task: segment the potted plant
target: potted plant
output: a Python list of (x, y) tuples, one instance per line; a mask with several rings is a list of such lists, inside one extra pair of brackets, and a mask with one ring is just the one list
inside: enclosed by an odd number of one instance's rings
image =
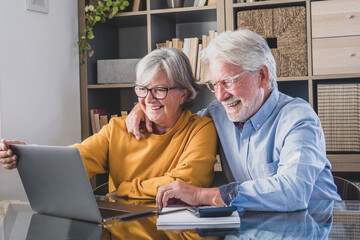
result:
[(123, 0), (90, 0), (88, 5), (85, 6), (85, 14), (86, 20), (85, 29), (81, 32), (80, 36), (80, 40), (78, 41), (79, 53), (81, 56), (81, 65), (85, 63), (85, 55), (88, 51), (90, 58), (94, 54), (94, 50), (92, 49), (90, 44), (88, 43), (87, 39), (92, 39), (95, 37), (93, 32), (93, 28), (95, 24), (99, 23), (105, 23), (107, 19), (111, 19), (115, 14), (129, 6), (129, 1)]

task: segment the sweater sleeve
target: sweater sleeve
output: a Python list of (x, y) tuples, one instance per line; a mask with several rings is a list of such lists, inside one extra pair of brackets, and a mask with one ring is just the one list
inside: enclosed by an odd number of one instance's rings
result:
[[(182, 153), (176, 166), (162, 176), (146, 179), (136, 178), (130, 181), (121, 182), (117, 190), (117, 195), (122, 197), (139, 198), (153, 198), (156, 196), (158, 188), (163, 185), (168, 184), (174, 181), (179, 180), (186, 182), (193, 185), (204, 187), (209, 187), (213, 179), (214, 174), (213, 169), (216, 160), (215, 156), (216, 152), (216, 141), (217, 141), (215, 128), (213, 122), (209, 121), (188, 139), (184, 139), (183, 141), (187, 141), (185, 149)], [(177, 149), (180, 146), (174, 146), (174, 144), (170, 143), (169, 148)]]
[(81, 156), (87, 173), (89, 178), (93, 177), (95, 174), (104, 173), (108, 172), (108, 151), (109, 145), (108, 136), (108, 132), (107, 128), (111, 127), (110, 125), (106, 125), (101, 129), (99, 133), (96, 133), (83, 141), (81, 144), (75, 144), (71, 147), (77, 147), (79, 151)]

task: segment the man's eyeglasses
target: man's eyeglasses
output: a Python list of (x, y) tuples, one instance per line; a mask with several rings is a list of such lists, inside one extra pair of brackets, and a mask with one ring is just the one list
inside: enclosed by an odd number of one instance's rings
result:
[(134, 89), (136, 94), (139, 98), (145, 98), (148, 94), (149, 90), (150, 91), (153, 97), (158, 100), (162, 100), (166, 98), (168, 91), (171, 90), (175, 89), (178, 87), (173, 87), (167, 88), (163, 87), (147, 88), (143, 86), (137, 86), (139, 85), (135, 86), (134, 85)]
[(245, 74), (249, 72), (246, 72), (246, 71), (231, 77), (225, 77), (225, 78), (214, 83), (211, 81), (206, 82), (207, 87), (208, 87), (211, 92), (216, 92), (218, 89), (220, 84), (224, 89), (229, 90), (233, 88), (234, 81), (235, 82), (240, 81), (236, 79)]

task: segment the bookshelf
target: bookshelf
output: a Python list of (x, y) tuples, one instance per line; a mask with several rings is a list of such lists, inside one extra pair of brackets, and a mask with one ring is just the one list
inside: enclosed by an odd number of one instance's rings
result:
[[(223, 0), (218, 0), (216, 4), (211, 6), (193, 7), (194, 1), (184, 1), (184, 7), (180, 8), (167, 8), (166, 1), (150, 0), (143, 0), (144, 6), (141, 11), (131, 12), (123, 12), (116, 14), (116, 16), (105, 24), (97, 24), (94, 28), (95, 38), (89, 42), (95, 51), (94, 56), (86, 58), (86, 63), (80, 67), (81, 107), (81, 127), (82, 139), (87, 138), (91, 132), (89, 110), (97, 108), (105, 109), (112, 114), (119, 114), (123, 110), (131, 110), (137, 100), (137, 98), (133, 90), (134, 83), (114, 84), (97, 84), (97, 60), (112, 59), (141, 58), (156, 48), (156, 43), (164, 42), (173, 38), (178, 38), (182, 39), (186, 38), (195, 37), (201, 38), (202, 34), (209, 34), (209, 30), (215, 30), (221, 32), (225, 30), (224, 11), (224, 4)], [(210, 92), (202, 91), (195, 107), (194, 111), (206, 106), (209, 101), (214, 98)], [(79, 0), (79, 31), (85, 28), (85, 16), (84, 7), (87, 1), (83, 0)]]
[[(360, 84), (360, 31), (358, 27), (360, 23), (360, 6), (359, 1), (354, 0), (334, 1), (289, 0), (273, 0), (271, 1), (265, 1), (249, 3), (233, 3), (233, 1), (225, 1), (226, 30), (234, 30), (238, 28), (238, 24), (237, 14), (242, 11), (268, 9), (297, 6), (302, 6), (305, 10), (306, 37), (307, 49), (307, 74), (303, 76), (278, 77), (278, 82), (279, 90), (291, 96), (300, 97), (309, 102), (316, 112), (318, 112), (318, 95), (317, 97), (318, 86), (322, 84), (333, 84), (352, 83)], [(327, 156), (331, 163), (333, 172), (360, 172), (360, 151), (328, 151)], [(346, 136), (340, 134), (339, 138)], [(337, 42), (333, 46), (331, 42)], [(357, 123), (360, 120), (358, 114)], [(360, 140), (360, 136), (358, 136), (358, 143)], [(318, 59), (318, 55), (322, 56)]]
[[(87, 58), (86, 63), (80, 67), (81, 111), (82, 139), (87, 138), (91, 132), (89, 114), (89, 110), (95, 108), (104, 108), (112, 114), (119, 114), (121, 110), (131, 110), (137, 98), (132, 88), (134, 84), (130, 83), (122, 84), (97, 84), (96, 60), (108, 59), (141, 58), (156, 48), (156, 43), (164, 42), (173, 38), (183, 38), (196, 37), (200, 38), (204, 34), (208, 34), (210, 30), (215, 30), (220, 33), (224, 31), (237, 29), (237, 14), (241, 11), (299, 6), (305, 8), (306, 68), (306, 73), (302, 76), (279, 76), (278, 83), (280, 91), (295, 97), (300, 97), (309, 102), (314, 109), (318, 111), (317, 88), (318, 84), (360, 83), (360, 53), (356, 52), (351, 57), (356, 67), (351, 71), (340, 71), (336, 74), (329, 72), (317, 74), (318, 64), (314, 54), (319, 49), (314, 49), (317, 39), (348, 37), (359, 37), (358, 28), (346, 27), (348, 33), (332, 33), (328, 36), (315, 35), (321, 31), (313, 27), (319, 22), (328, 21), (334, 26), (333, 19), (340, 14), (332, 15), (331, 11), (339, 10), (343, 14), (349, 14), (345, 6), (358, 6), (357, 0), (332, 1), (291, 0), (280, 0), (262, 1), (250, 3), (235, 3), (231, 0), (217, 0), (214, 6), (193, 7), (194, 0), (186, 0), (183, 8), (167, 8), (166, 1), (152, 0), (143, 0), (145, 4), (143, 10), (135, 12), (125, 12), (119, 13), (110, 21), (105, 24), (99, 24), (94, 28), (95, 38), (90, 42), (95, 53), (91, 58)], [(334, 152), (328, 153), (328, 157), (332, 164), (334, 172), (360, 172), (360, 152), (354, 152)], [(204, 87), (198, 95), (193, 111), (203, 108), (215, 97)], [(85, 0), (78, 0), (79, 6), (79, 31), (85, 27), (85, 15), (84, 10)], [(325, 4), (329, 2), (337, 2), (338, 7), (319, 7), (325, 9), (325, 13), (314, 11), (316, 4)], [(360, 8), (352, 7), (349, 20), (358, 22)], [(317, 14), (329, 14), (329, 19), (324, 19), (317, 20)], [(340, 69), (344, 68), (344, 61), (336, 61)]]

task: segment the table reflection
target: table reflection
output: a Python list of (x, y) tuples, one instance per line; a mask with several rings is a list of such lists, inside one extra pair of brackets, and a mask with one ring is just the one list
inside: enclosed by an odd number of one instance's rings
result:
[(62, 239), (67, 239), (71, 240), (80, 239), (97, 240), (101, 239), (102, 227), (95, 223), (80, 221), (57, 217), (34, 213), (32, 216), (27, 235), (27, 240), (44, 240), (55, 239), (53, 240)]
[[(151, 214), (146, 214), (141, 216), (99, 224), (68, 219), (34, 213), (30, 212), (28, 204), (20, 203), (13, 204), (7, 203), (2, 205), (2, 218), (0, 218), (0, 240), (8, 240), (14, 239), (14, 232), (25, 231), (24, 236), (20, 239), (92, 239), (96, 240), (101, 239), (212, 239), (227, 239), (225, 240), (245, 239), (359, 239), (360, 233), (360, 201), (311, 201), (308, 209), (301, 211), (280, 213), (278, 212), (244, 212), (240, 213), (241, 222), (239, 228), (233, 229), (228, 229), (224, 228), (218, 229), (168, 230), (158, 230), (156, 224), (157, 215)], [(152, 201), (139, 201), (124, 199), (118, 199), (119, 202), (151, 206), (156, 203)], [(28, 223), (20, 227), (16, 224), (18, 216), (23, 216), (25, 210)]]
[(240, 215), (241, 221), (241, 225), (236, 234), (224, 237), (226, 240), (239, 239), (327, 239), (332, 225), (332, 219), (333, 201), (312, 201), (307, 209), (305, 210), (293, 212), (285, 212), (281, 213), (277, 212), (245, 212)]
[[(146, 215), (125, 219), (103, 224), (107, 231), (103, 233), (104, 239), (190, 239), (200, 239), (196, 229), (190, 230), (157, 230), (156, 222), (157, 216), (154, 214), (146, 214)], [(142, 200), (130, 199), (118, 198), (115, 201), (126, 204), (143, 205), (151, 207), (157, 206), (154, 200)], [(208, 237), (204, 239), (218, 239), (220, 238), (214, 237)]]

